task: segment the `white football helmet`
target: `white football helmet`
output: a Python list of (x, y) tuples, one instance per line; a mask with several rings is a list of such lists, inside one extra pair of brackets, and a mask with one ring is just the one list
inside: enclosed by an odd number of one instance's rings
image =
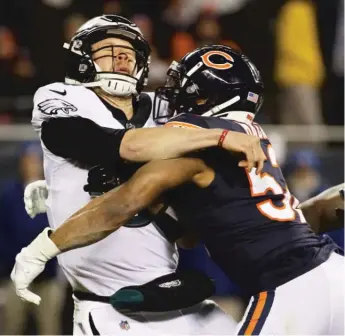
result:
[[(147, 84), (151, 49), (137, 25), (123, 17), (115, 15), (103, 15), (94, 18), (88, 21), (80, 27), (69, 43), (65, 43), (63, 47), (67, 49), (67, 57), (66, 61), (67, 65), (65, 81), (67, 84), (82, 85), (86, 87), (99, 87), (109, 94), (116, 96), (123, 96), (138, 95)], [(114, 71), (104, 71), (92, 60), (92, 54), (96, 51), (92, 51), (92, 44), (110, 37), (116, 37), (127, 41), (131, 43), (136, 56), (136, 66), (133, 74), (126, 74)], [(106, 46), (101, 49), (110, 47)]]

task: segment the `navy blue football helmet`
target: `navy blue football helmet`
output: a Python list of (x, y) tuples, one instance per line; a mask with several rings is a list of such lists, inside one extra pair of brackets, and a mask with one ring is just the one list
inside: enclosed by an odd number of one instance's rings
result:
[[(232, 111), (243, 111), (250, 112), (255, 114), (259, 112), (263, 102), (263, 92), (264, 86), (260, 73), (253, 63), (244, 55), (235, 51), (229, 47), (221, 45), (209, 45), (197, 49), (187, 55), (179, 62), (173, 62), (168, 70), (165, 86), (156, 89), (156, 95), (154, 105), (154, 119), (158, 122), (164, 122), (168, 118), (180, 113), (191, 113), (206, 116), (211, 116), (220, 117), (228, 115)], [(168, 111), (161, 106), (164, 101), (168, 101)]]

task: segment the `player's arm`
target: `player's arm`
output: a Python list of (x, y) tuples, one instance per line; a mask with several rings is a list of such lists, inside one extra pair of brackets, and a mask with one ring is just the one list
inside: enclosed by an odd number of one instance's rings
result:
[(53, 233), (50, 237), (57, 247), (62, 252), (94, 243), (102, 239), (117, 229), (129, 220), (137, 213), (153, 204), (164, 191), (173, 188), (186, 182), (194, 180), (198, 182), (198, 175), (209, 170), (202, 160), (191, 158), (181, 158), (177, 159), (150, 162), (138, 170), (129, 181), (118, 188), (107, 193), (90, 202), (69, 219)]
[[(258, 138), (250, 135), (246, 135), (231, 131), (227, 133), (220, 129), (208, 129), (197, 127), (193, 129), (175, 128), (166, 129), (162, 128), (136, 129), (127, 130), (122, 128), (120, 122), (116, 121), (110, 114), (92, 110), (85, 99), (89, 99), (86, 93), (59, 83), (55, 83), (41, 88), (35, 92), (32, 124), (39, 133), (44, 144), (52, 153), (66, 159), (83, 168), (90, 168), (96, 165), (111, 165), (115, 163), (121, 158), (129, 161), (140, 162), (179, 157), (188, 152), (204, 148), (221, 145), (228, 150), (244, 153), (249, 162), (241, 162), (249, 169), (254, 166), (263, 164), (264, 155)], [(62, 100), (61, 92), (65, 92)], [(110, 129), (108, 125), (112, 125)]]
[(77, 118), (58, 118), (50, 119), (42, 124), (42, 131), (41, 135), (43, 143), (52, 153), (65, 158), (74, 160), (88, 166), (113, 163), (120, 158), (131, 161), (137, 162), (171, 158), (180, 156), (185, 153), (191, 151), (212, 146), (216, 147), (223, 130), (168, 128), (158, 128), (136, 129), (127, 130), (125, 129), (108, 129), (101, 127), (89, 119), (79, 117)]
[(322, 233), (344, 227), (344, 223), (337, 217), (335, 209), (344, 209), (344, 198), (343, 193), (345, 185), (344, 183), (335, 186), (330, 188), (324, 191), (318, 195), (300, 204), (299, 208), (302, 210), (305, 217), (307, 221), (311, 226), (314, 231), (318, 233)]
[(161, 127), (159, 128), (153, 128), (133, 129), (128, 131), (124, 136), (120, 146), (120, 153), (121, 157), (131, 161), (145, 161), (167, 159), (180, 157), (190, 152), (206, 148), (220, 146), (229, 151), (239, 153), (243, 153), (247, 160), (239, 162), (239, 166), (248, 168), (250, 170), (257, 166), (257, 174), (261, 173), (266, 158), (261, 146), (259, 137), (222, 129), (210, 129), (198, 127), (187, 128), (173, 127)]
[(212, 176), (208, 183), (212, 181), (214, 173), (201, 160), (192, 158), (182, 158), (176, 159), (150, 162), (138, 170), (129, 181), (117, 188), (93, 200), (75, 214), (49, 236), (51, 229), (46, 229), (28, 246), (24, 248), (16, 257), (16, 262), (11, 274), (11, 278), (15, 286), (17, 294), (24, 300), (39, 304), (41, 298), (28, 290), (29, 285), (43, 270), (46, 262), (62, 252), (94, 243), (102, 239), (128, 221), (138, 212), (154, 203), (164, 191), (175, 187), (188, 181), (192, 181), (202, 187), (207, 179), (200, 178), (204, 173), (206, 177)]
[(95, 165), (106, 165), (114, 163), (120, 158), (131, 161), (139, 162), (180, 157), (189, 152), (219, 145), (230, 151), (239, 152), (245, 154), (248, 162), (241, 162), (241, 166), (250, 169), (257, 166), (260, 172), (266, 159), (260, 145), (260, 141), (258, 137), (221, 129), (160, 128), (133, 129), (129, 130), (121, 129), (105, 129), (88, 119), (78, 117), (76, 118), (53, 118), (43, 122), (41, 136), (43, 143), (53, 153), (64, 158), (69, 159), (87, 167), (91, 167)]

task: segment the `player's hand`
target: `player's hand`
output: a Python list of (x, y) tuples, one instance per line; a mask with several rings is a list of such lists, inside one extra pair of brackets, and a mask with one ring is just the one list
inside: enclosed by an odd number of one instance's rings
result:
[(101, 195), (107, 192), (120, 185), (120, 181), (119, 178), (115, 177), (115, 171), (109, 167), (104, 167), (99, 165), (93, 167), (89, 170), (88, 175), (87, 183), (84, 187), (84, 191), (89, 193), (90, 197), (96, 197)]
[(60, 251), (48, 236), (49, 228), (46, 228), (30, 245), (22, 249), (15, 259), (16, 261), (13, 269), (11, 273), (11, 279), (14, 285), (17, 295), (24, 301), (30, 302), (39, 305), (41, 300), (39, 296), (30, 291), (28, 288), (34, 279), (44, 270), (46, 262), (60, 253)]
[(28, 289), (29, 286), (36, 277), (44, 270), (45, 264), (33, 257), (27, 252), (27, 248), (23, 248), (20, 253), (16, 257), (16, 261), (13, 269), (11, 273), (11, 279), (14, 285), (17, 295), (24, 301), (30, 302), (39, 305), (41, 300), (39, 296), (35, 294)]
[(38, 180), (27, 185), (24, 192), (24, 199), (25, 209), (28, 215), (33, 219), (37, 214), (46, 212), (46, 206), (45, 202), (48, 196), (48, 190), (47, 185), (45, 180)]
[(248, 168), (249, 172), (253, 169), (251, 168), (256, 168), (256, 174), (261, 174), (264, 164), (267, 159), (261, 147), (260, 138), (255, 136), (233, 131), (229, 131), (223, 141), (222, 146), (226, 150), (234, 152), (242, 153), (246, 156), (246, 160), (239, 161), (238, 167)]

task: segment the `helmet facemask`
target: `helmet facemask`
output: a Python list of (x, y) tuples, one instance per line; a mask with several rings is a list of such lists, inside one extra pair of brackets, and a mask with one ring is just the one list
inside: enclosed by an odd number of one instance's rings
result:
[[(136, 88), (139, 80), (144, 70), (145, 61), (143, 56), (133, 48), (126, 45), (106, 45), (92, 50), (92, 57), (95, 71), (93, 75), (94, 77), (94, 82), (99, 82), (102, 89), (109, 94), (117, 96), (123, 96), (136, 95), (138, 94)], [(101, 66), (103, 60), (106, 61), (107, 69)]]
[(168, 70), (167, 73), (166, 81), (163, 87), (159, 87), (155, 90), (155, 94), (153, 112), (153, 119), (159, 124), (164, 124), (169, 118), (173, 117), (176, 113), (178, 103), (177, 99), (179, 95), (180, 84), (181, 70), (179, 63), (175, 61), (173, 61)]

